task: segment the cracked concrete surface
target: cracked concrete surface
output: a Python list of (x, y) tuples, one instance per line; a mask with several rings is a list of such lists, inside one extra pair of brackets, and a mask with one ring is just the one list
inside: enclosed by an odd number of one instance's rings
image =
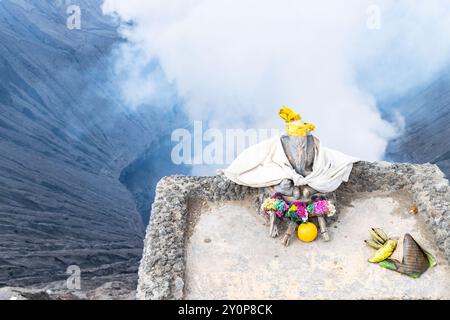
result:
[[(188, 240), (186, 249), (185, 298), (192, 299), (450, 299), (450, 267), (444, 256), (439, 250), (420, 212), (416, 215), (411, 215), (409, 211), (412, 201), (405, 191), (390, 193), (377, 192), (353, 194), (350, 202), (342, 208), (337, 221), (330, 226), (332, 241), (327, 243), (319, 239), (312, 243), (303, 243), (295, 238), (287, 249), (280, 244), (281, 238), (274, 239), (268, 238), (268, 227), (264, 224), (264, 220), (256, 214), (254, 207), (245, 201), (230, 201), (210, 203), (200, 208), (195, 226)], [(438, 266), (429, 270), (418, 279), (412, 279), (406, 276), (380, 267), (367, 261), (373, 250), (362, 241), (369, 238), (369, 227), (381, 227), (390, 235), (399, 236), (407, 232), (438, 258)]]

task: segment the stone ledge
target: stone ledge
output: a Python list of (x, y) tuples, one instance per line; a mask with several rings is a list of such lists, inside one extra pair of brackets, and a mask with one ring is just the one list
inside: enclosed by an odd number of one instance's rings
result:
[[(185, 250), (186, 245), (187, 221), (189, 201), (214, 201), (241, 200), (245, 198), (256, 199), (261, 190), (237, 185), (221, 176), (206, 177), (172, 176), (163, 178), (158, 184), (154, 203), (152, 207), (151, 219), (147, 229), (142, 260), (139, 269), (139, 279), (137, 293), (137, 299), (182, 299), (184, 294)], [(337, 196), (358, 192), (387, 191), (405, 190), (409, 192), (416, 203), (429, 228), (433, 230), (434, 240), (450, 262), (450, 187), (448, 181), (437, 166), (429, 164), (422, 165), (402, 164), (382, 162), (371, 163), (367, 162), (359, 162), (354, 165), (352, 173), (348, 182), (341, 185), (337, 192)]]

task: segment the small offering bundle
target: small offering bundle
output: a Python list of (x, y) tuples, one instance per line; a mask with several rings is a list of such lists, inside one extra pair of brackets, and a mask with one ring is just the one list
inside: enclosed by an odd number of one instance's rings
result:
[(292, 202), (288, 210), (285, 215), (285, 217), (293, 222), (297, 222), (304, 223), (308, 222), (308, 215), (306, 203), (298, 201), (293, 201), (295, 202)]
[(274, 214), (280, 219), (282, 219), (289, 208), (289, 204), (284, 200), (281, 194), (277, 193), (275, 195), (265, 200), (262, 205), (262, 211), (268, 216), (272, 215), (270, 214)]
[[(335, 215), (336, 209), (332, 202), (321, 196), (313, 196), (310, 201), (306, 202), (298, 201), (294, 201), (289, 204), (280, 193), (278, 193), (264, 201), (261, 208), (265, 215), (270, 218), (270, 230), (269, 234), (272, 236), (276, 236), (277, 230), (274, 225), (275, 223), (275, 218), (281, 219), (286, 219), (290, 221), (285, 237), (285, 238), (289, 238), (299, 223), (298, 233), (299, 239), (306, 242), (314, 241), (318, 233), (316, 226), (308, 220), (312, 217), (318, 217), (321, 229), (326, 230), (325, 223), (323, 217)], [(329, 240), (328, 235), (321, 232), (326, 236), (325, 241)], [(283, 242), (288, 243), (290, 239), (284, 239)]]
[(413, 278), (419, 278), (423, 273), (437, 264), (436, 258), (429, 252), (419, 245), (413, 237), (407, 233), (400, 238), (396, 237), (389, 237), (381, 228), (372, 228), (368, 230), (372, 238), (364, 242), (376, 250), (369, 259), (369, 262), (376, 263), (381, 267), (401, 273)]
[(309, 216), (325, 216), (323, 215), (330, 216), (330, 217), (335, 215), (336, 211), (334, 204), (330, 201), (321, 196), (313, 196), (311, 201), (314, 201), (307, 206), (307, 211)]
[(289, 207), (289, 204), (285, 201), (280, 193), (276, 193), (275, 195), (265, 200), (261, 206), (261, 210), (269, 220), (269, 235), (274, 238), (278, 236), (278, 229), (276, 225), (276, 218), (283, 219), (285, 214)]

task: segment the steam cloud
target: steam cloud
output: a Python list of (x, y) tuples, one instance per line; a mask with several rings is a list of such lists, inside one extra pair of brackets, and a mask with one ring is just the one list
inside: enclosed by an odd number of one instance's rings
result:
[[(119, 17), (122, 22), (121, 33), (127, 40), (122, 46), (116, 62), (120, 74), (122, 94), (129, 106), (135, 108), (148, 104), (169, 108), (176, 101), (182, 101), (184, 109), (192, 120), (204, 120), (216, 128), (281, 127), (283, 122), (275, 114), (281, 105), (289, 105), (299, 112), (306, 121), (317, 124), (316, 134), (325, 145), (364, 159), (373, 160), (382, 158), (388, 140), (396, 134), (395, 126), (383, 120), (377, 108), (376, 98), (401, 94), (414, 87), (432, 79), (448, 62), (450, 54), (450, 13), (446, 0), (426, 1), (367, 1), (359, 0), (335, 1), (277, 0), (269, 1), (247, 0), (234, 1), (222, 0), (182, 0), (178, 1), (162, 0), (147, 1), (137, 0), (104, 0), (104, 13)], [(371, 19), (377, 19), (377, 9), (373, 13), (370, 8), (379, 9), (379, 29), (370, 29), (367, 22)]]

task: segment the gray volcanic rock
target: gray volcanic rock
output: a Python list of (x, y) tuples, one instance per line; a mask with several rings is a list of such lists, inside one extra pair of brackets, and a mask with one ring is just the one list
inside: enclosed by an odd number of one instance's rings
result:
[(398, 110), (405, 118), (405, 129), (403, 134), (389, 143), (386, 153), (386, 158), (390, 160), (402, 162), (423, 163), (430, 162), (438, 165), (445, 174), (450, 178), (450, 67), (439, 77), (429, 85), (419, 89), (415, 89), (413, 93), (391, 104), (390, 108)]
[(86, 290), (68, 290), (64, 282), (54, 282), (40, 288), (31, 288), (9, 287), (0, 288), (0, 300), (134, 300), (135, 298), (136, 291), (134, 286), (127, 283), (116, 281), (108, 282), (94, 289)]
[(120, 41), (117, 35), (115, 23), (102, 15), (100, 8), (101, 1), (77, 1), (82, 11), (82, 30), (69, 30), (66, 26), (66, 7), (64, 1), (0, 0), (0, 250), (0, 286), (27, 286), (66, 278), (66, 267), (77, 264), (81, 269), (83, 287), (106, 282), (110, 279), (121, 280), (120, 275), (135, 277), (138, 262), (141, 256), (144, 226), (132, 196), (119, 180), (122, 169), (151, 146), (156, 139), (152, 132), (159, 131), (157, 114), (126, 111), (117, 101), (115, 92), (108, 80), (111, 72), (108, 58), (115, 44)]

